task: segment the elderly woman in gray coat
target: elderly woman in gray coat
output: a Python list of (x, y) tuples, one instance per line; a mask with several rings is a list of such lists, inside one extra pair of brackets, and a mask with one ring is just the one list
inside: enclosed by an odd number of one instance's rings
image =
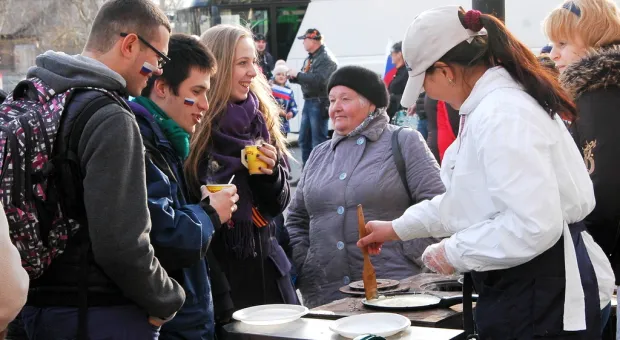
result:
[[(366, 220), (390, 220), (398, 217), (411, 205), (431, 198), (446, 191), (439, 176), (439, 166), (419, 133), (405, 128), (398, 135), (406, 170), (406, 181), (412, 197), (410, 197), (397, 170), (391, 143), (392, 135), (400, 128), (388, 124), (388, 116), (385, 111), (389, 98), (384, 84), (378, 75), (367, 69), (355, 66), (346, 66), (333, 73), (328, 85), (330, 105), (329, 114), (335, 128), (334, 138), (314, 148), (306, 165), (290, 208), (286, 225), (290, 234), (294, 262), (298, 271), (298, 282), (305, 305), (312, 308), (344, 297), (339, 291), (340, 287), (362, 278), (363, 256), (356, 244), (359, 238), (356, 205), (363, 204)], [(385, 244), (380, 255), (371, 258), (379, 279), (401, 279), (420, 273), (422, 264), (419, 259), (426, 247), (436, 241), (432, 239), (420, 239), (406, 242), (394, 242)]]

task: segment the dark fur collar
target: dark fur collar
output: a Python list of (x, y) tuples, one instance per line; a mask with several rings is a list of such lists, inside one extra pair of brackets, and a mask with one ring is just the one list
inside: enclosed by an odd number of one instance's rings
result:
[(578, 62), (569, 66), (560, 77), (561, 82), (565, 88), (571, 95), (575, 99), (579, 98), (583, 93), (599, 89), (610, 87), (620, 87), (620, 45), (615, 45), (610, 47), (600, 49), (590, 54), (585, 58)]

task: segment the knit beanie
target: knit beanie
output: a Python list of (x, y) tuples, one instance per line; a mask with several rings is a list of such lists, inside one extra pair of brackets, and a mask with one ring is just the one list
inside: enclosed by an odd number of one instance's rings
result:
[(280, 65), (276, 65), (273, 71), (272, 72), (273, 75), (276, 75), (282, 73), (287, 74), (289, 70), (289, 68), (284, 64), (285, 65), (281, 64)]
[(387, 108), (389, 101), (389, 95), (385, 84), (378, 74), (368, 69), (358, 66), (345, 66), (334, 72), (330, 78), (327, 89), (328, 94), (332, 88), (336, 86), (343, 86), (348, 87), (367, 99), (378, 108)]

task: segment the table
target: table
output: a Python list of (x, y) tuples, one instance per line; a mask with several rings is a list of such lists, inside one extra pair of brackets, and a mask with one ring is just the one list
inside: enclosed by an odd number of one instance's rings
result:
[[(444, 328), (459, 329), (463, 329), (462, 316), (462, 303), (450, 308), (411, 312), (396, 312), (410, 319), (412, 326)], [(312, 318), (335, 320), (344, 317), (378, 311), (366, 308), (362, 303), (362, 298), (352, 297), (348, 297), (328, 304), (311, 309), (309, 314), (305, 317)], [(408, 286), (411, 291), (424, 291), (422, 288), (425, 284), (452, 279), (456, 277), (436, 274), (420, 274), (400, 281), (400, 285)], [(451, 296), (457, 294), (461, 294), (461, 292), (443, 292), (433, 291), (432, 294), (444, 296)]]
[[(332, 321), (307, 318), (301, 318), (301, 319), (285, 324), (269, 326), (255, 326), (246, 324), (239, 322), (235, 322), (224, 326), (224, 340), (265, 340), (269, 339), (288, 340), (341, 340), (346, 339), (331, 331), (329, 327)], [(410, 327), (409, 329), (386, 339), (391, 340), (426, 340), (430, 339), (437, 340), (459, 340), (465, 338), (462, 330), (432, 328)]]

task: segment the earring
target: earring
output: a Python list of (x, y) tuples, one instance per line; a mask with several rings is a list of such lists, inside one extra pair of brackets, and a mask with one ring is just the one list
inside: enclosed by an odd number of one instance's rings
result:
[(455, 85), (454, 81), (452, 79), (448, 78), (448, 82), (452, 85)]

